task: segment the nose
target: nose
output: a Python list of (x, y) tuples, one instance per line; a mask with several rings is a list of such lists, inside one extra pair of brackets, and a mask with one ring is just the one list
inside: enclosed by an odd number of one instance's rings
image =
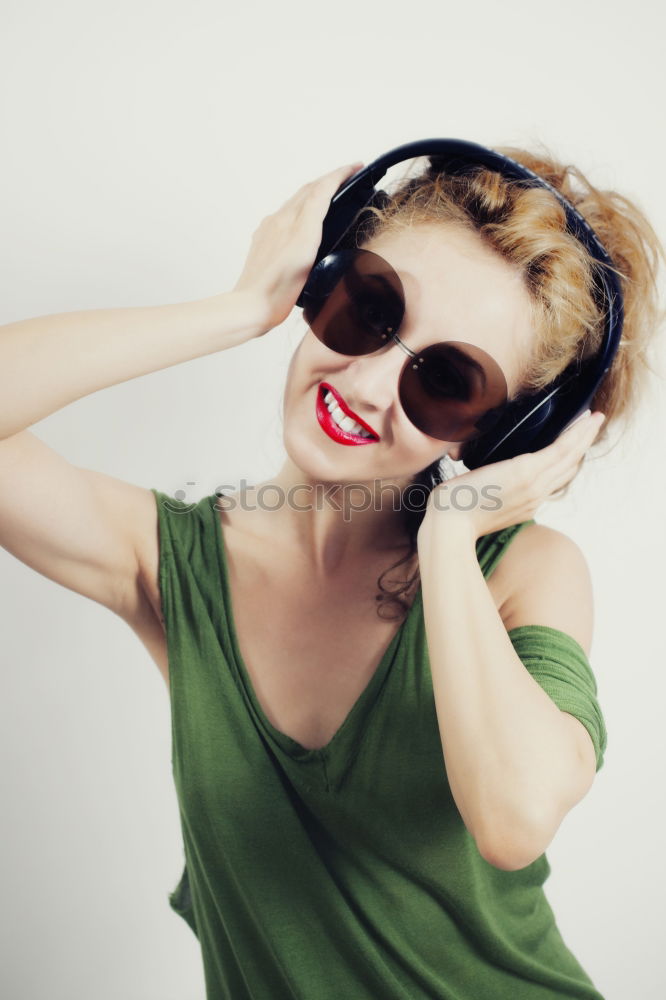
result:
[[(398, 392), (399, 380), (405, 364), (405, 355), (410, 358), (418, 358), (419, 354), (405, 345), (396, 333), (391, 336), (391, 347), (398, 347), (399, 350), (384, 349), (378, 353), (356, 357), (348, 364), (346, 383), (348, 387), (345, 398), (349, 405), (358, 412), (361, 408), (365, 414), (382, 413), (393, 403), (399, 407), (400, 403)], [(452, 461), (460, 461), (463, 442), (449, 442), (445, 452)]]
[(394, 402), (399, 407), (398, 384), (405, 360), (404, 352), (413, 357), (413, 353), (400, 342), (396, 334), (392, 339), (391, 348), (399, 344), (402, 350), (384, 348), (380, 351), (369, 355), (356, 356), (347, 365), (346, 389), (345, 398), (351, 408), (369, 413), (382, 413)]

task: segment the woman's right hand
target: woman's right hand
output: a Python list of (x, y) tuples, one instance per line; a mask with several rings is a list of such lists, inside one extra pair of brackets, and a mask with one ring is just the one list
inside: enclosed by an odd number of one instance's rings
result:
[(257, 309), (261, 318), (256, 336), (260, 336), (284, 321), (290, 313), (304, 286), (321, 242), (323, 222), (333, 197), (344, 182), (363, 166), (361, 162), (341, 167), (305, 184), (274, 213), (264, 217), (253, 234), (250, 249), (241, 274), (233, 289), (256, 296)]

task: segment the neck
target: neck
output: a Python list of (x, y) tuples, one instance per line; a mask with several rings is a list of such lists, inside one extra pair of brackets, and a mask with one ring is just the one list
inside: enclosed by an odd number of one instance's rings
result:
[(250, 499), (257, 509), (251, 512), (256, 524), (261, 523), (267, 537), (272, 537), (291, 548), (295, 547), (314, 575), (329, 577), (376, 559), (405, 554), (409, 545), (409, 537), (404, 522), (404, 512), (401, 508), (402, 494), (407, 483), (396, 480), (387, 480), (346, 484), (312, 480), (288, 458), (277, 474), (257, 485), (253, 490)]

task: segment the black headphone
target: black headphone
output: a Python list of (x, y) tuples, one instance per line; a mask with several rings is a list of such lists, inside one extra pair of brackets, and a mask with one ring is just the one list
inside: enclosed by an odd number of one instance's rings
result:
[(462, 140), (433, 138), (411, 142), (392, 149), (363, 168), (342, 185), (333, 197), (322, 227), (322, 240), (308, 278), (295, 304), (302, 308), (307, 298), (314, 303), (321, 296), (319, 279), (335, 257), (334, 248), (353, 244), (353, 237), (365, 216), (362, 210), (370, 206), (382, 207), (390, 197), (375, 186), (391, 166), (414, 157), (429, 156), (431, 170), (450, 174), (463, 173), (477, 165), (483, 165), (509, 179), (527, 181), (529, 186), (544, 186), (555, 195), (566, 211), (568, 230), (579, 239), (593, 259), (606, 267), (594, 267), (595, 295), (605, 314), (604, 333), (598, 353), (583, 361), (575, 360), (548, 386), (510, 402), (490, 430), (465, 443), (460, 458), (468, 470), (546, 447), (581, 413), (588, 408), (599, 385), (611, 365), (621, 338), (624, 312), (622, 291), (610, 257), (591, 227), (567, 199), (544, 179), (516, 161), (482, 145)]

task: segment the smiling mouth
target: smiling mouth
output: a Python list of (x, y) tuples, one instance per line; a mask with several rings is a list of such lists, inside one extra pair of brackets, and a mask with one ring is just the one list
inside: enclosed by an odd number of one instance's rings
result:
[(317, 417), (320, 424), (329, 437), (343, 444), (351, 445), (377, 443), (379, 436), (364, 421), (360, 421), (351, 411), (337, 391), (327, 383), (322, 382), (318, 388), (317, 399)]

